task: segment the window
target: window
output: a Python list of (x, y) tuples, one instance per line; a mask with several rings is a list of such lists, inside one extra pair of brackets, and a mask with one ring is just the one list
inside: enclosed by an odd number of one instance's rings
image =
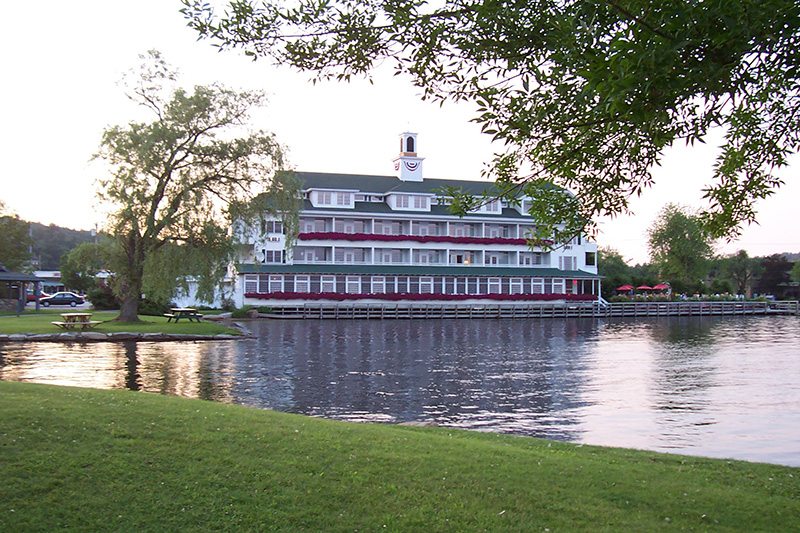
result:
[(351, 202), (351, 194), (344, 192), (336, 192), (336, 204), (339, 206), (349, 206)]
[(261, 249), (261, 263), (283, 263), (283, 250), (271, 250)]
[(382, 294), (386, 292), (385, 277), (381, 276), (373, 276), (371, 279), (371, 293), (376, 294)]
[(414, 139), (413, 137), (408, 137), (406, 140), (406, 152), (415, 152)]
[(336, 292), (336, 283), (335, 276), (322, 276), (321, 278), (320, 293), (332, 293)]
[(414, 199), (413, 204), (415, 209), (428, 209), (428, 198), (423, 196), (414, 196)]
[(258, 293), (258, 275), (245, 275), (244, 282), (244, 293)]
[(523, 291), (522, 286), (523, 282), (522, 278), (511, 278), (509, 284), (509, 290), (510, 294), (521, 294)]
[(501, 204), (499, 200), (491, 200), (485, 204), (485, 210), (486, 212), (495, 213), (499, 213), (501, 210)]
[(282, 292), (283, 290), (283, 275), (269, 275), (269, 293)]
[(265, 221), (262, 225), (262, 230), (266, 233), (283, 233), (283, 226), (281, 221)]
[(409, 206), (409, 196), (407, 195), (395, 195), (395, 207), (398, 208), (408, 208)]
[(565, 279), (553, 279), (552, 285), (552, 293), (557, 294), (565, 294)]
[(493, 254), (487, 254), (485, 258), (485, 264), (496, 265), (499, 263), (499, 259), (497, 255)]
[(357, 202), (362, 202), (366, 201), (366, 197), (367, 198), (364, 194), (356, 194), (354, 198), (354, 201)]
[(596, 264), (596, 253), (594, 252), (586, 252), (585, 255), (585, 262), (586, 266), (595, 266)]
[(419, 277), (419, 294), (433, 294), (433, 277)]
[(322, 205), (332, 205), (332, 193), (329, 191), (321, 191), (317, 193), (318, 203)]
[(565, 256), (559, 258), (559, 268), (562, 270), (575, 270), (577, 267), (577, 258), (572, 256)]
[(302, 293), (310, 293), (310, 277), (307, 275), (295, 275), (295, 292)]
[(533, 278), (531, 281), (532, 290), (532, 294), (544, 294), (544, 279), (540, 278)]
[(501, 291), (501, 282), (500, 278), (488, 278), (488, 294), (499, 294)]
[(361, 281), (360, 276), (347, 276), (345, 286), (345, 292), (352, 294), (359, 294), (361, 291)]
[(258, 292), (261, 293), (265, 293), (269, 292), (268, 282), (270, 278), (266, 275), (261, 274), (263, 275), (259, 275), (259, 281), (258, 283), (259, 287)]

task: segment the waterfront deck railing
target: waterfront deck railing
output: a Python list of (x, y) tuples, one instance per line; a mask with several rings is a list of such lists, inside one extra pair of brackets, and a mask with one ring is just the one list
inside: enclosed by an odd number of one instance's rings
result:
[(800, 304), (796, 301), (758, 302), (720, 302), (704, 301), (700, 302), (617, 302), (601, 304), (597, 302), (568, 302), (564, 304), (522, 304), (494, 303), (488, 304), (420, 303), (413, 302), (384, 304), (376, 303), (341, 302), (293, 304), (277, 306), (260, 316), (278, 318), (329, 319), (396, 319), (469, 318), (559, 318), (575, 317), (580, 318), (625, 317), (754, 315), (800, 315)]

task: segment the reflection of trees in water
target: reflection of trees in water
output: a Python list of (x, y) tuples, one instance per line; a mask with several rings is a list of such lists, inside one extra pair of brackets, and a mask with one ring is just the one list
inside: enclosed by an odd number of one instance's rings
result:
[(134, 391), (138, 391), (141, 389), (140, 376), (138, 370), (139, 363), (137, 357), (136, 343), (132, 341), (127, 341), (122, 344), (125, 355), (125, 365), (126, 371), (125, 384), (125, 388)]

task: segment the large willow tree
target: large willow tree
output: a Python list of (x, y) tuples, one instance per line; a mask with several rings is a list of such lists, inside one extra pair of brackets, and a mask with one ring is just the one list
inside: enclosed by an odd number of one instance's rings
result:
[(282, 166), (282, 150), (272, 134), (247, 128), (251, 110), (263, 104), (263, 95), (256, 92), (237, 92), (218, 85), (198, 86), (191, 89), (173, 88), (176, 75), (155, 51), (143, 56), (144, 64), (127, 79), (128, 96), (150, 114), (151, 120), (110, 127), (105, 130), (97, 157), (108, 162), (111, 174), (100, 182), (100, 197), (113, 208), (106, 229), (116, 240), (116, 249), (110, 266), (115, 274), (115, 291), (121, 302), (120, 321), (136, 321), (141, 296), (170, 298), (180, 282), (190, 275), (199, 281), (199, 297), (210, 301), (217, 283), (223, 276), (233, 248), (231, 223), (254, 207), (251, 199), (267, 190), (277, 191), (274, 172)]
[[(713, 171), (715, 179), (704, 191), (708, 205), (703, 221), (714, 236), (735, 235), (742, 224), (755, 220), (755, 202), (771, 194), (782, 183), (775, 173), (800, 146), (800, 8), (798, 0), (446, 0), (431, 2), (420, 0), (299, 0), (291, 2), (231, 1), (223, 10), (204, 0), (182, 0), (190, 26), (222, 48), (238, 48), (254, 58), (269, 57), (322, 78), (348, 79), (352, 76), (368, 75), (378, 63), (391, 63), (435, 100), (466, 100), (478, 106), (477, 123), (507, 147), (496, 158), (492, 172), (509, 198), (521, 190), (536, 198), (551, 196), (533, 206), (532, 214), (542, 221), (570, 220), (570, 232), (598, 215), (626, 213), (629, 199), (652, 183), (651, 170), (667, 147), (675, 143), (702, 141), (712, 127), (725, 131), (725, 140)], [(574, 192), (575, 196), (552, 194), (551, 181)]]

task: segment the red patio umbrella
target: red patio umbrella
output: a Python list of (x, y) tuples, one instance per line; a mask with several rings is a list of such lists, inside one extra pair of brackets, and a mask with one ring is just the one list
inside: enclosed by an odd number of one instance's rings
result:
[(631, 285), (627, 284), (620, 286), (615, 289), (617, 291), (629, 291), (634, 289), (635, 288)]
[(649, 286), (645, 285), (641, 285), (637, 287), (636, 286), (636, 290), (653, 290), (653, 288)]
[(668, 290), (671, 288), (670, 285), (662, 283), (660, 283), (652, 287), (653, 290)]

